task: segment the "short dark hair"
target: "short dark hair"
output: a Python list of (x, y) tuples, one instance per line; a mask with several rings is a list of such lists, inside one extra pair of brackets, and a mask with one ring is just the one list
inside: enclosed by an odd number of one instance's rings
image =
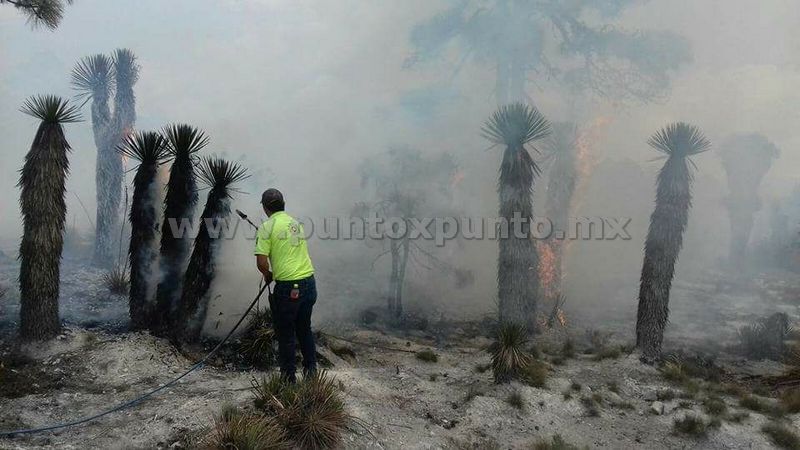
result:
[(285, 206), (285, 202), (282, 194), (278, 189), (270, 188), (263, 192), (262, 196), (261, 201), (262, 206), (270, 211), (276, 212), (279, 211), (284, 211)]

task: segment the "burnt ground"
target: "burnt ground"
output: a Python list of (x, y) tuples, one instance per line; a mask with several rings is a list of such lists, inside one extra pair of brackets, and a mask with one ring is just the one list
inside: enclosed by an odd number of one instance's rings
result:
[[(658, 368), (641, 364), (630, 348), (636, 306), (628, 304), (569, 312), (567, 326), (543, 331), (534, 342), (549, 375), (544, 386), (494, 385), (485, 349), (490, 342), (490, 320), (453, 323), (419, 321), (413, 330), (398, 330), (376, 321), (366, 326), (358, 320), (318, 324), (328, 334), (347, 338), (358, 345), (328, 337), (322, 351), (334, 364), (330, 371), (342, 384), (348, 411), (361, 422), (345, 435), (343, 448), (529, 448), (535, 440), (558, 434), (570, 443), (591, 448), (772, 448), (761, 427), (774, 420), (777, 390), (770, 377), (785, 370), (780, 361), (746, 359), (738, 350), (738, 328), (775, 312), (786, 312), (797, 324), (799, 284), (790, 273), (759, 274), (747, 285), (721, 272), (706, 272), (691, 280), (676, 280), (671, 301), (671, 321), (666, 338), (666, 351), (688, 358), (686, 379), (668, 380)], [(125, 332), (126, 299), (107, 295), (100, 284), (100, 272), (67, 260), (63, 270), (62, 311), (67, 326), (62, 336), (48, 344), (20, 346), (11, 338), (15, 308), (15, 263), (6, 261), (0, 268), (0, 285), (12, 286), (3, 302), (0, 323), (5, 334), (0, 349), (0, 429), (34, 427), (89, 415), (129, 399), (170, 379), (191, 365), (192, 360), (165, 341), (145, 333)], [(246, 404), (251, 401), (250, 382), (266, 373), (247, 369), (223, 359), (194, 373), (156, 397), (134, 407), (83, 426), (47, 434), (0, 439), (2, 449), (67, 448), (129, 449), (190, 448), (224, 403)], [(693, 414), (711, 426), (697, 437), (674, 431), (674, 421)], [(716, 421), (704, 405), (711, 397), (721, 400), (728, 411)], [(741, 405), (743, 393), (749, 393), (767, 406), (759, 411)], [(437, 363), (418, 360), (413, 352), (430, 348), (439, 356)], [(800, 415), (785, 414), (778, 422), (800, 429)], [(511, 393), (519, 393), (523, 406), (519, 410), (506, 402)], [(574, 343), (574, 355), (562, 351), (567, 340)]]

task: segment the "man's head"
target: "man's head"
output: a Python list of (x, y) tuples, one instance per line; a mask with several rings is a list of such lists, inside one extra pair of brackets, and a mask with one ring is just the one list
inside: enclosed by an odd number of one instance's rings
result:
[(276, 212), (284, 211), (285, 205), (284, 199), (282, 194), (278, 189), (270, 188), (263, 192), (262, 196), (261, 201), (262, 206), (265, 212), (268, 216)]

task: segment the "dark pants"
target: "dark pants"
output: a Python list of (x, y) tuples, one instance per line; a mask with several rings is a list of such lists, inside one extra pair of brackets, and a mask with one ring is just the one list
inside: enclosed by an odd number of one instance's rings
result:
[[(314, 373), (316, 369), (315, 345), (311, 327), (311, 319), (313, 307), (316, 301), (317, 294), (314, 276), (302, 280), (292, 281), (276, 281), (270, 304), (275, 329), (279, 345), (279, 362), (282, 378), (294, 383), (296, 367), (295, 358), (296, 347), (298, 343), (303, 357), (304, 374)], [(299, 297), (295, 299), (290, 298), (295, 285), (299, 291)]]

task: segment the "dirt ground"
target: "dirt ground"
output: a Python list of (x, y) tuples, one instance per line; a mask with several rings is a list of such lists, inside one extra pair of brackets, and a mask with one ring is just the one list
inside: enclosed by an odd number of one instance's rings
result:
[[(769, 390), (758, 384), (762, 376), (780, 373), (783, 364), (772, 361), (749, 362), (732, 350), (738, 327), (769, 313), (783, 311), (798, 323), (797, 288), (786, 274), (763, 276), (745, 289), (721, 274), (708, 273), (698, 282), (677, 282), (672, 297), (672, 320), (666, 339), (667, 349), (711, 356), (725, 377), (712, 383), (698, 380), (701, 390), (687, 395), (686, 388), (667, 381), (657, 368), (640, 363), (635, 353), (629, 353), (633, 311), (623, 305), (569, 316), (568, 326), (545, 331), (534, 342), (550, 372), (544, 387), (493, 384), (488, 364), (486, 324), (472, 322), (429, 325), (425, 330), (400, 331), (374, 324), (368, 326), (342, 322), (319, 324), (329, 336), (321, 351), (335, 364), (329, 372), (341, 382), (348, 412), (359, 420), (344, 437), (343, 448), (432, 449), (530, 448), (537, 439), (549, 439), (555, 434), (580, 447), (597, 448), (688, 449), (773, 448), (761, 427), (771, 419), (768, 414), (743, 409), (735, 392), (718, 392), (732, 416), (746, 412), (736, 420), (724, 419), (701, 436), (689, 436), (674, 432), (673, 422), (689, 413), (710, 421), (702, 405), (713, 385), (732, 384), (764, 394), (766, 403), (774, 403)], [(5, 430), (46, 425), (85, 417), (130, 399), (174, 377), (193, 363), (167, 342), (144, 333), (125, 333), (114, 327), (93, 327), (72, 323), (52, 344), (17, 347), (6, 332), (0, 353), (4, 365), (0, 390), (0, 429)], [(200, 369), (158, 395), (138, 405), (84, 425), (50, 433), (0, 439), (0, 449), (152, 449), (187, 448), (187, 442), (201, 434), (224, 403), (245, 404), (251, 401), (250, 381), (264, 372), (238, 370), (217, 360), (216, 365)], [(593, 336), (601, 336), (606, 348), (622, 349), (600, 359), (585, 323), (603, 323)], [(330, 342), (353, 349), (356, 358), (340, 359), (330, 351)], [(438, 362), (422, 362), (413, 352), (430, 348), (439, 356)], [(124, 299), (109, 298), (97, 315), (124, 307)], [(575, 343), (575, 355), (565, 358), (561, 349), (568, 338)], [(522, 409), (512, 407), (506, 399), (517, 391), (523, 399)], [(782, 418), (786, 425), (800, 430), (800, 414)], [(348, 338), (358, 344), (339, 341), (330, 335)], [(673, 399), (662, 394), (669, 390), (677, 394)]]

